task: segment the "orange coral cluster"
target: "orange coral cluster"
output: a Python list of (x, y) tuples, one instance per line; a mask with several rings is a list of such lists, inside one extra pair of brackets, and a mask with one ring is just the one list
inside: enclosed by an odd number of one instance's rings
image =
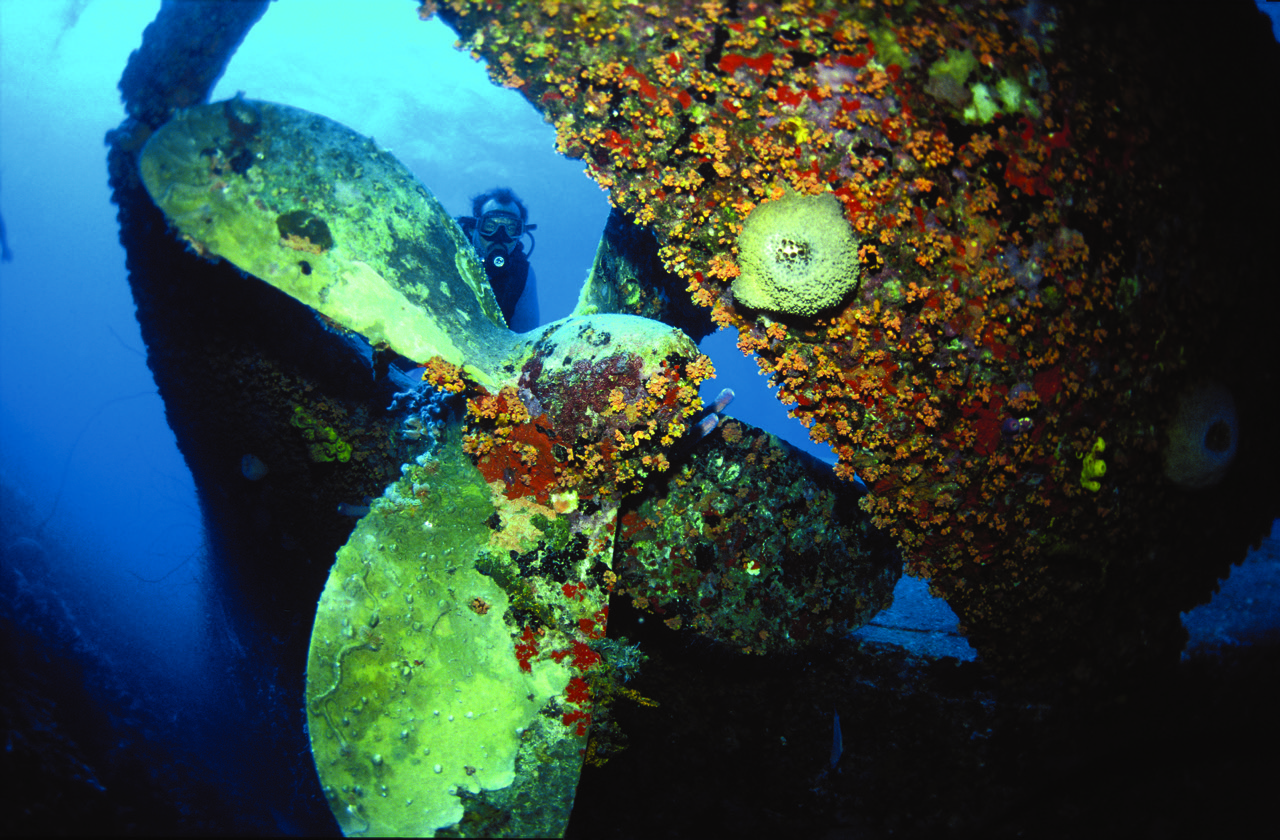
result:
[(526, 365), (520, 388), (507, 385), (494, 395), (477, 385), (478, 395), (468, 400), (469, 433), (464, 439), (464, 449), (475, 457), (487, 481), (504, 481), (508, 498), (532, 496), (544, 504), (553, 504), (552, 495), (573, 491), (580, 498), (598, 497), (616, 500), (638, 488), (649, 475), (666, 471), (670, 465), (666, 454), (688, 430), (690, 417), (702, 409), (697, 386), (714, 372), (707, 357), (699, 355), (686, 362), (672, 359), (662, 363), (659, 370), (645, 378), (639, 359), (623, 352), (596, 363), (578, 362), (564, 370), (546, 371), (538, 356)]
[[(487, 58), (495, 81), (520, 90), (556, 125), (560, 151), (582, 159), (616, 206), (656, 231), (665, 264), (718, 324), (736, 327), (742, 352), (752, 354), (814, 438), (836, 448), (842, 477), (860, 476), (872, 489), (862, 506), (907, 549), (909, 571), (930, 578), (969, 622), (990, 620), (1000, 599), (1025, 600), (1043, 595), (1050, 554), (1092, 544), (1138, 495), (1088, 494), (1079, 487), (1080, 459), (1096, 438), (1123, 439), (1133, 469), (1113, 471), (1106, 481), (1150, 481), (1156, 439), (1148, 416), (1153, 396), (1182, 365), (1151, 312), (1150, 280), (1123, 274), (1138, 261), (1156, 262), (1151, 242), (1126, 239), (1112, 225), (1132, 212), (1132, 197), (1160, 189), (1136, 177), (1134, 159), (1145, 138), (1106, 97), (1078, 89), (1071, 55), (1055, 43), (1055, 12), (1002, 2), (946, 6), (823, 2), (547, 3), (508, 10), (492, 0), (456, 1), (440, 11), (475, 55)], [(814, 320), (787, 322), (736, 305), (730, 287), (737, 270), (736, 238), (754, 205), (781, 195), (785, 187), (807, 194), (833, 192), (862, 243), (863, 279), (846, 306)], [(961, 114), (978, 97), (977, 86), (1006, 92), (987, 118)], [(976, 56), (965, 77), (941, 84), (949, 55)]]
[(461, 368), (449, 363), (439, 356), (432, 356), (423, 366), (422, 380), (428, 382), (435, 388), (452, 393), (459, 393), (465, 389), (466, 385)]

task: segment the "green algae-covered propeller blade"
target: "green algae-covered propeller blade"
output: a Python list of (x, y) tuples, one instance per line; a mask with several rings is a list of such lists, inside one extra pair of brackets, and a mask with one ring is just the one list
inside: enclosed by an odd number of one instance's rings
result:
[[(582, 599), (575, 610), (523, 642), (510, 631), (512, 618), (534, 609), (508, 556), (532, 548), (539, 532), (529, 526), (529, 511), (505, 503), (462, 451), (460, 428), (449, 427), (441, 450), (412, 464), (375, 504), (340, 551), (319, 603), (308, 662), (306, 704), (311, 745), (324, 792), (344, 834), (427, 836), (453, 826), (453, 836), (558, 836), (564, 832), (572, 806), (587, 737), (575, 714), (589, 699), (569, 691), (575, 668), (569, 657), (535, 656), (538, 644), (554, 645), (559, 625), (585, 620), (604, 603), (597, 596)], [(501, 519), (501, 533), (486, 523)]]
[(562, 320), (543, 329), (521, 371), (534, 415), (513, 387), (469, 399), (467, 435), (456, 423), (445, 426), (443, 447), (406, 465), (341, 548), (318, 606), (307, 670), (307, 708), (312, 748), (326, 796), (344, 831), (380, 835), (430, 834), (442, 828), (461, 836), (556, 836), (567, 827), (598, 691), (608, 689), (610, 672), (596, 645), (605, 636), (614, 541), (620, 500), (648, 469), (660, 470), (690, 416), (698, 411), (697, 380), (710, 372), (687, 335), (657, 322), (621, 314)]
[(437, 355), (463, 368), (479, 382), (493, 388), (494, 371), (513, 345), (491, 287), (464, 234), (431, 193), (391, 154), (378, 148), (372, 140), (320, 115), (280, 104), (237, 98), (181, 111), (151, 137), (140, 156), (140, 169), (145, 188), (184, 238), (202, 255), (221, 257), (321, 312), (337, 323), (418, 362)]
[(341, 548), (319, 603), (308, 661), (306, 703), (313, 752), (324, 792), (344, 832), (375, 835), (546, 836), (564, 833), (585, 751), (601, 657), (591, 646), (606, 633), (608, 579), (619, 500), (647, 469), (660, 469), (698, 407), (697, 385), (711, 370), (688, 337), (672, 327), (635, 316), (611, 314), (565, 319), (519, 337), (506, 328), (482, 269), (457, 225), (397, 161), (368, 140), (321, 116), (285, 106), (237, 99), (180, 112), (150, 139), (139, 162), (145, 187), (181, 235), (203, 256), (225, 259), (372, 341), (419, 361), (459, 366), (483, 396), (472, 409), (472, 449), (464, 451), (461, 426), (449, 425), (439, 450), (406, 466)]

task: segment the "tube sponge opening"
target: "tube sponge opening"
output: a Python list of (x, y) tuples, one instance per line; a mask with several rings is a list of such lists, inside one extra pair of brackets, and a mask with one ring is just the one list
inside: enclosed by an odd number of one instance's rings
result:
[(1174, 483), (1188, 489), (1200, 489), (1214, 485), (1222, 479), (1235, 456), (1238, 444), (1239, 428), (1233, 397), (1225, 387), (1216, 383), (1200, 383), (1185, 390), (1179, 398), (1178, 410), (1168, 429), (1169, 441), (1165, 454), (1164, 473)]
[(732, 284), (735, 300), (750, 308), (800, 316), (813, 316), (838, 304), (845, 295), (856, 286), (859, 278), (858, 242), (844, 215), (840, 202), (830, 193), (806, 197), (789, 191), (781, 198), (761, 203), (749, 215), (738, 238), (740, 274)]

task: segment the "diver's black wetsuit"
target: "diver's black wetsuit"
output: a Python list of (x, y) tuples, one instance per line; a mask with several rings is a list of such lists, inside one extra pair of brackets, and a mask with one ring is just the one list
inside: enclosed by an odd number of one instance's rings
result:
[(504, 264), (500, 267), (493, 265), (486, 259), (486, 273), (503, 314), (508, 324), (514, 323), (514, 316), (517, 304), (524, 292), (529, 276), (530, 264), (521, 244), (517, 243), (514, 249), (506, 258)]

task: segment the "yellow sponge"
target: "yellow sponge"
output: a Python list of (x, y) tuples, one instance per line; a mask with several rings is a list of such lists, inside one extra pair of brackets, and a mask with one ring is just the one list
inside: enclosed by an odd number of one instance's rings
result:
[(859, 277), (858, 242), (844, 215), (840, 202), (830, 193), (806, 197), (789, 191), (782, 198), (761, 203), (749, 215), (738, 238), (740, 273), (732, 285), (736, 301), (753, 309), (800, 316), (813, 316), (838, 304), (846, 294), (856, 287)]

